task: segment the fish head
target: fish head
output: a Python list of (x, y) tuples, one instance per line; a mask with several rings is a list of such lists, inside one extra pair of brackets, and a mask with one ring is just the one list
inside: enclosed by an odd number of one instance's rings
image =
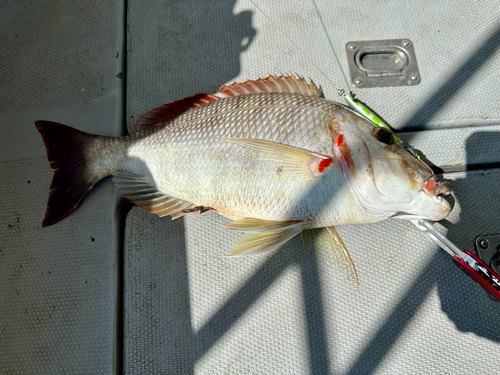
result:
[(451, 210), (451, 205), (444, 197), (450, 194), (453, 189), (449, 183), (438, 181), (433, 172), (414, 152), (402, 146), (396, 139), (395, 135), (390, 129), (374, 126), (371, 122), (344, 108), (336, 118), (338, 125), (334, 140), (334, 150), (348, 185), (358, 204), (368, 213), (375, 216), (390, 217), (395, 217), (403, 219), (421, 219), (433, 221), (438, 221), (447, 217)]

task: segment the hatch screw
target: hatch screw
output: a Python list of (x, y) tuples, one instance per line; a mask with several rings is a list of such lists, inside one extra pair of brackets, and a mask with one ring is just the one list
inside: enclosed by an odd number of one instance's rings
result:
[(487, 240), (485, 239), (481, 239), (479, 242), (479, 246), (484, 249), (486, 249), (487, 248), (489, 244)]
[(356, 45), (352, 44), (349, 44), (348, 48), (350, 49), (348, 50), (355, 50), (356, 49)]
[(410, 46), (410, 42), (407, 40), (403, 40), (402, 42), (402, 46), (407, 47), (409, 47)]
[(359, 78), (357, 78), (353, 81), (356, 82), (354, 83), (358, 85), (362, 83), (362, 80)]
[(411, 80), (416, 81), (418, 78), (418, 76), (416, 75), (412, 75), (411, 78)]

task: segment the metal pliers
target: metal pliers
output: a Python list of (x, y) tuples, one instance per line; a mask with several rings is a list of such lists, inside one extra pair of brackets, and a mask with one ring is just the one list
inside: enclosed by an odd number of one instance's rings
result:
[(469, 251), (464, 249), (461, 250), (456, 246), (445, 236), (433, 227), (431, 223), (424, 220), (411, 220), (419, 229), (425, 233), (440, 247), (452, 256), (452, 260), (456, 266), (462, 270), (469, 277), (478, 284), (494, 299), (500, 303), (500, 276), (476, 255)]

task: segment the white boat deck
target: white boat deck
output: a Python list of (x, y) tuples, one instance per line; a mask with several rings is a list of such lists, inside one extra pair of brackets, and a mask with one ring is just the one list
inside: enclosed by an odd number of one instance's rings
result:
[[(51, 120), (101, 135), (124, 135), (140, 115), (153, 107), (201, 92), (211, 93), (222, 85), (282, 72), (295, 72), (322, 86), (327, 97), (337, 101), (336, 88), (347, 88), (311, 1), (256, 1), (266, 17), (248, 0), (218, 2), (110, 1), (83, 3), (46, 0), (39, 2), (6, 2), (0, 5), (0, 265), (0, 374), (490, 374), (499, 372), (495, 359), (500, 351), (500, 306), (452, 264), (450, 257), (408, 222), (389, 219), (381, 223), (338, 228), (357, 266), (361, 287), (353, 287), (344, 276), (303, 250), (298, 237), (275, 252), (236, 259), (225, 257), (241, 235), (220, 227), (228, 220), (209, 212), (176, 220), (152, 216), (123, 200), (109, 178), (98, 184), (73, 214), (52, 227), (41, 229), (52, 175), (34, 120)], [(408, 38), (414, 45), (422, 82), (415, 86), (353, 89), (359, 98), (401, 132), (400, 136), (446, 173), (442, 176), (453, 184), (455, 208), (447, 220), (435, 225), (460, 247), (473, 250), (476, 237), (500, 233), (500, 8), (495, 0), (475, 2), (382, 2), (316, 1), (344, 70), (348, 74), (344, 46), (348, 41)]]

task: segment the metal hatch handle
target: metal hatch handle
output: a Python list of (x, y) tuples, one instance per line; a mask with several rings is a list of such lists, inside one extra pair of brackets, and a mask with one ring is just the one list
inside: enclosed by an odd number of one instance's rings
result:
[[(363, 47), (355, 55), (355, 63), (360, 70), (365, 72), (368, 77), (400, 76), (402, 75), (404, 70), (408, 64), (409, 59), (405, 51), (397, 47), (382, 47), (378, 48), (372, 47)], [(369, 64), (372, 66), (365, 66)]]
[(393, 39), (389, 40), (361, 41), (353, 41), (346, 43), (346, 54), (351, 79), (349, 84), (353, 87), (361, 88), (395, 86), (411, 86), (420, 83), (420, 76), (417, 64), (413, 43), (408, 39)]

